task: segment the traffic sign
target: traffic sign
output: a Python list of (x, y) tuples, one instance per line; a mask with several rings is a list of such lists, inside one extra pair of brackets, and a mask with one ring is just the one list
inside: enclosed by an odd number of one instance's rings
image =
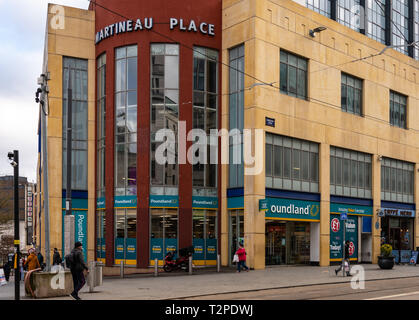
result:
[(348, 213), (344, 212), (342, 214), (341, 212), (340, 219), (343, 220), (347, 220), (347, 214)]

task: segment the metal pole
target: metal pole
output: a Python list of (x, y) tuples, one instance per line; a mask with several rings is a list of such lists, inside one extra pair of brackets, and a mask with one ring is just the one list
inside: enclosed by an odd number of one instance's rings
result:
[(89, 271), (90, 271), (88, 275), (90, 281), (89, 282), (89, 291), (90, 293), (94, 291), (96, 271), (96, 265), (95, 261), (91, 261), (89, 264)]
[(221, 267), (220, 262), (220, 254), (218, 254), (217, 257), (217, 272), (220, 272)]
[[(43, 140), (42, 139), (43, 159), (43, 175), (44, 195), (45, 233), (45, 243), (46, 265), (46, 271), (50, 271), (50, 261), (49, 228), (49, 202), (48, 179), (48, 164), (47, 141), (47, 132), (46, 119), (45, 108), (48, 108), (48, 99), (45, 99), (46, 85), (46, 76), (43, 77), (42, 91), (41, 106), (42, 130)], [(40, 241), (40, 248), (42, 247), (42, 243)], [(40, 231), (41, 234), (41, 228)]]
[(158, 260), (159, 259), (155, 258), (154, 263), (154, 276), (157, 277), (158, 275)]
[(192, 275), (192, 256), (189, 256), (189, 275)]
[(345, 245), (345, 241), (346, 225), (346, 220), (343, 220), (343, 250), (342, 255), (343, 253), (342, 260), (342, 267), (343, 277), (345, 277), (345, 248), (346, 250)]
[(18, 180), (19, 176), (19, 154), (17, 150), (14, 150), (14, 160), (16, 164), (14, 167), (14, 224), (15, 222), (14, 230), (15, 234), (14, 235), (14, 244), (16, 249), (15, 262), (15, 300), (20, 300), (20, 253), (19, 218), (19, 193), (18, 188), (19, 184)]
[(120, 265), (120, 278), (124, 278), (124, 260), (121, 260)]

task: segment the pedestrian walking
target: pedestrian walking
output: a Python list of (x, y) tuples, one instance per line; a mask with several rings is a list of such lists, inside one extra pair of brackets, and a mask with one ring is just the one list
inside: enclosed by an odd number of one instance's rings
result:
[[(350, 268), (349, 270), (350, 265), (349, 264), (350, 258), (349, 249), (350, 243), (348, 240), (345, 242), (344, 255), (344, 264), (345, 270), (347, 267), (346, 274), (348, 276), (350, 276)], [(342, 268), (342, 264), (341, 264), (338, 269), (335, 270), (335, 274), (337, 275), (340, 270), (341, 272)]]
[(9, 261), (8, 261), (4, 264), (3, 268), (5, 276), (6, 281), (8, 282), (9, 280), (11, 270), (11, 266)]
[(76, 300), (82, 300), (78, 295), (78, 293), (84, 285), (86, 281), (85, 282), (85, 277), (84, 272), (89, 272), (88, 268), (84, 262), (83, 253), (82, 242), (76, 242), (75, 247), (72, 251), (69, 257), (70, 267), (73, 279), (74, 289), (70, 296)]
[(54, 248), (53, 261), (53, 265), (61, 265), (62, 261), (60, 254), (57, 248)]
[(239, 262), (237, 264), (237, 272), (239, 272), (241, 271), (241, 267), (245, 268), (246, 271), (249, 271), (249, 269), (246, 265), (246, 252), (244, 246), (245, 245), (241, 242), (239, 245), (239, 249), (237, 250), (235, 254), (237, 254), (239, 258)]
[(37, 257), (39, 263), (41, 268), (43, 269), (44, 267), (44, 258), (40, 250), (39, 251)]
[(36, 256), (34, 250), (30, 250), (30, 254), (28, 258), (25, 263), (26, 267), (27, 265), (27, 270), (30, 271), (40, 268), (41, 268), (41, 266), (38, 259), (37, 254)]

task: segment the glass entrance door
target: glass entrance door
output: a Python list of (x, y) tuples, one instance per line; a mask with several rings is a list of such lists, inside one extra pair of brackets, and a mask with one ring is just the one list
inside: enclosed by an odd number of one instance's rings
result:
[(266, 229), (265, 236), (266, 234), (265, 265), (273, 265), (286, 264), (286, 223), (282, 222), (272, 221), (266, 221)]
[(244, 241), (244, 212), (241, 208), (237, 210), (230, 210), (229, 239), (230, 254), (229, 259), (229, 264), (232, 265), (232, 261), (233, 257), (239, 246), (240, 242)]

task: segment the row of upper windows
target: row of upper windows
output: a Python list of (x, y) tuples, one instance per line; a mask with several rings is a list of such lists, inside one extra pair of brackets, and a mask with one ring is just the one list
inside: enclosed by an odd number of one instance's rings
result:
[(399, 46), (393, 49), (419, 60), (419, 46), (407, 46), (410, 42), (419, 40), (419, 0), (364, 0), (365, 5), (359, 0), (305, 0), (306, 7), (340, 23), (354, 30), (362, 33), (375, 40), (387, 45)]
[[(280, 92), (291, 96), (303, 99), (307, 99), (308, 68), (308, 60), (304, 58), (285, 51), (281, 50), (280, 55)], [(341, 107), (342, 111), (351, 113), (362, 116), (363, 112), (363, 80), (348, 74), (342, 72), (341, 77)], [(390, 124), (402, 128), (407, 129), (407, 96), (390, 90), (390, 99), (389, 103), (390, 107)]]

